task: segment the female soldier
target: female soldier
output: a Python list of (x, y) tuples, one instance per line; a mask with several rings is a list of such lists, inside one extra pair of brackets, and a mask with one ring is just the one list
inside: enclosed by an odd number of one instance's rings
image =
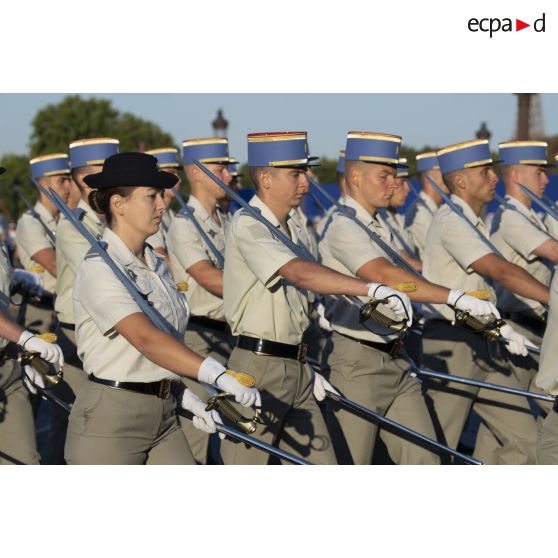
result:
[[(90, 195), (90, 204), (97, 212), (106, 216), (107, 225), (102, 240), (110, 257), (130, 279), (139, 293), (176, 329), (176, 337), (160, 330), (154, 326), (113, 272), (97, 253), (90, 251), (78, 269), (73, 293), (77, 349), (89, 379), (79, 390), (70, 416), (64, 456), (69, 464), (194, 464), (193, 456), (175, 415), (176, 402), (170, 391), (171, 381), (186, 375), (230, 393), (243, 405), (261, 404), (257, 389), (244, 387), (219, 363), (210, 357), (204, 359), (184, 346), (183, 341), (189, 314), (185, 297), (177, 288), (162, 258), (144, 242), (158, 230), (164, 209), (163, 190), (174, 186), (178, 179), (175, 175), (158, 170), (156, 157), (143, 153), (121, 153), (107, 158), (100, 173), (83, 177), (86, 184), (95, 190)], [(205, 412), (205, 406), (190, 390), (186, 390), (181, 402), (182, 407), (192, 412), (197, 428), (215, 433), (216, 412)]]

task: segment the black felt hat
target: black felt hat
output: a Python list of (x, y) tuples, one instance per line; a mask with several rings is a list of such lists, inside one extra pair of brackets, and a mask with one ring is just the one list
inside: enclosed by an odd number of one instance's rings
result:
[(102, 172), (85, 176), (84, 181), (90, 188), (98, 189), (127, 186), (146, 186), (167, 189), (172, 188), (178, 181), (178, 177), (173, 174), (159, 170), (156, 158), (149, 154), (138, 152), (125, 152), (110, 156), (104, 162)]

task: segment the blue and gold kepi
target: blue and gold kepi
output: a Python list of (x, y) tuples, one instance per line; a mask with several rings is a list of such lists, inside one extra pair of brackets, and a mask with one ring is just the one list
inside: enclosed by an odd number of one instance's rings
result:
[(232, 178), (236, 177), (237, 178), (242, 176), (242, 174), (238, 172), (238, 166), (239, 162), (235, 159), (234, 158), (230, 158), (230, 162), (228, 165), (228, 171)]
[(416, 155), (416, 167), (417, 173), (421, 173), (426, 172), (432, 170), (439, 170), (440, 168), (436, 153), (432, 151), (428, 151)]
[(407, 159), (402, 157), (399, 159), (399, 163), (396, 174), (396, 178), (407, 178), (409, 175), (409, 171), (407, 161)]
[(37, 157), (30, 160), (29, 162), (31, 170), (31, 174), (34, 179), (44, 177), (70, 173), (70, 169), (68, 155), (61, 153), (56, 153)]
[(373, 163), (383, 164), (396, 167), (400, 166), (400, 158), (399, 154), (401, 143), (401, 137), (395, 135), (370, 132), (362, 132), (350, 131), (347, 135), (345, 154), (346, 161), (359, 161)]
[(307, 137), (307, 132), (270, 132), (268, 133), (251, 133), (247, 135), (248, 145), (248, 165), (251, 167), (303, 167), (319, 164), (317, 157), (310, 157), (308, 148)]
[(178, 153), (178, 149), (174, 147), (168, 147), (149, 150), (145, 152), (153, 156), (157, 159), (158, 164), (158, 168), (180, 168), (180, 163)]
[(117, 139), (104, 137), (102, 138), (93, 138), (76, 140), (69, 144), (69, 148), (70, 164), (72, 169), (85, 166), (102, 166), (106, 158), (118, 153), (119, 149), (119, 142)]
[(228, 143), (228, 138), (212, 137), (214, 138), (206, 138), (183, 140), (183, 155), (184, 165), (192, 164), (196, 160), (202, 163), (228, 164), (230, 161)]
[(548, 146), (546, 142), (542, 141), (535, 141), (521, 140), (515, 141), (503, 142), (499, 144), (499, 163), (502, 165), (524, 165), (547, 166), (547, 150)]
[(339, 153), (339, 157), (338, 159), (336, 172), (342, 174), (346, 173), (345, 172), (345, 150), (340, 150)]
[(489, 146), (488, 140), (484, 139), (477, 139), (451, 145), (438, 150), (436, 154), (437, 156), (442, 174), (447, 174), (455, 171), (489, 165), (493, 165), (493, 161)]

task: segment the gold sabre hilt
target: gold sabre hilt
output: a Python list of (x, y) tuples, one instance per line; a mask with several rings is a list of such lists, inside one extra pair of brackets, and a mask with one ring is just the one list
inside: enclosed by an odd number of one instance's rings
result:
[[(63, 377), (62, 367), (59, 367), (58, 371), (54, 374), (49, 372), (51, 365), (40, 357), (38, 353), (28, 351), (24, 350), (19, 360), (22, 367), (26, 365), (31, 366), (44, 377), (46, 383), (46, 387), (49, 388), (59, 383)], [(56, 334), (48, 332), (35, 336), (48, 343), (54, 343), (58, 340)]]
[[(370, 319), (371, 319), (383, 327), (399, 333), (404, 333), (408, 328), (407, 321), (405, 320), (398, 321), (386, 315), (378, 309), (379, 305), (388, 303), (385, 299), (377, 299), (373, 298), (362, 306), (359, 313), (359, 322), (362, 323)], [(389, 285), (389, 287), (395, 290), (406, 293), (411, 292), (415, 292), (419, 289), (417, 283), (413, 282), (404, 282), (394, 285)]]
[(459, 310), (455, 310), (456, 322), (465, 327), (475, 332), (480, 333), (489, 338), (496, 338), (500, 337), (500, 333), (499, 329), (506, 323), (501, 319), (493, 315), (483, 318), (471, 316), (468, 312), (464, 312)]
[[(236, 425), (247, 434), (251, 434), (256, 430), (257, 424), (265, 424), (260, 415), (259, 409), (254, 408), (254, 415), (251, 419), (243, 416), (226, 398), (232, 397), (232, 394), (224, 392), (210, 398), (207, 403), (206, 412), (217, 408), (225, 417)], [(256, 383), (255, 378), (249, 374), (244, 372), (237, 372), (227, 369), (226, 374), (232, 376), (242, 385), (246, 387), (254, 387)]]

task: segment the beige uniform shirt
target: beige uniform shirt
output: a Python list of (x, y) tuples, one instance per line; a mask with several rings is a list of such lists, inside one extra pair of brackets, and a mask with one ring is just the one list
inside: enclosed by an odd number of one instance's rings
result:
[[(551, 270), (546, 261), (533, 253), (535, 249), (545, 242), (550, 239), (545, 225), (535, 212), (513, 197), (506, 196), (506, 201), (516, 209), (500, 207), (495, 216), (492, 227), (491, 241), (502, 254), (506, 260), (524, 269), (545, 285), (549, 286), (551, 279)], [(518, 295), (497, 285), (498, 307), (502, 310), (508, 312), (534, 311), (538, 316), (543, 316), (545, 309), (539, 302)]]
[[(28, 210), (22, 215), (18, 221), (16, 229), (16, 242), (20, 259), (25, 270), (37, 272), (41, 274), (43, 281), (44, 290), (52, 294), (55, 290), (56, 278), (41, 266), (32, 260), (32, 256), (42, 250), (54, 247), (43, 226)], [(56, 221), (42, 203), (38, 202), (33, 207), (44, 223), (55, 235), (56, 231)]]
[(558, 276), (555, 272), (550, 287), (550, 306), (547, 324), (541, 347), (541, 351), (539, 369), (535, 382), (537, 386), (553, 396), (558, 396), (558, 295)]
[[(330, 218), (336, 208), (336, 204), (332, 204), (327, 210), (322, 218), (318, 222), (316, 226), (316, 233), (319, 240), (324, 232), (325, 227), (327, 226), (330, 221)], [(345, 204), (345, 196), (340, 196), (338, 200), (341, 204)]]
[[(214, 255), (201, 236), (189, 217), (179, 214), (172, 222), (167, 237), (167, 247), (171, 269), (176, 282), (188, 282), (187, 298), (192, 315), (208, 317), (212, 319), (224, 321), (223, 300), (209, 292), (201, 286), (188, 274), (186, 270), (200, 261), (209, 260), (215, 267), (219, 267)], [(225, 235), (228, 224), (228, 220), (220, 209), (217, 210), (221, 224), (217, 223), (194, 196), (189, 196), (188, 205), (193, 208), (196, 220), (207, 234), (219, 252), (224, 256), (225, 246)]]
[(545, 214), (544, 219), (544, 223), (550, 235), (553, 239), (558, 240), (558, 222), (547, 214)]
[(416, 198), (410, 205), (405, 213), (404, 228), (409, 231), (417, 250), (418, 257), (421, 261), (424, 260), (424, 255), (426, 239), (429, 227), (438, 208), (434, 201), (427, 195), (421, 191), (418, 199)]
[(379, 214), (379, 218), (384, 226), (390, 231), (399, 250), (404, 250), (409, 256), (416, 257), (416, 250), (414, 245), (414, 241), (408, 230), (404, 226), (404, 216), (398, 213), (393, 213), (387, 210), (382, 210)]
[[(493, 252), (476, 234), (460, 215), (456, 214), (449, 206), (443, 205), (436, 213), (428, 231), (423, 263), (423, 275), (427, 280), (451, 289), (458, 289), (466, 291), (489, 290), (492, 294), (492, 303), (497, 300), (494, 292), (482, 275), (475, 272), (470, 265), (482, 257)], [(451, 321), (455, 318), (453, 310), (448, 305), (429, 304), (422, 307), (426, 319), (445, 319)], [(453, 202), (463, 208), (464, 214), (487, 239), (489, 235), (484, 221), (474, 213), (470, 206), (459, 197), (452, 194), (451, 198)]]
[[(9, 318), (10, 289), (12, 269), (10, 263), (9, 255), (7, 245), (2, 241), (0, 241), (0, 311), (5, 317)], [(0, 336), (0, 351), (8, 344), (8, 340)], [(0, 386), (2, 383), (2, 378), (0, 378)]]
[[(76, 328), (77, 350), (85, 371), (100, 378), (117, 381), (152, 382), (166, 378), (179, 379), (178, 375), (158, 366), (147, 358), (114, 330), (114, 326), (124, 318), (142, 311), (128, 291), (100, 256), (90, 251), (79, 266), (74, 287), (73, 297)], [(146, 265), (136, 258), (120, 238), (108, 228), (103, 233), (102, 241), (106, 243), (109, 255), (132, 281), (140, 292), (149, 302), (178, 332), (177, 338), (183, 342), (188, 321), (189, 312), (185, 296), (177, 288), (162, 256), (145, 246)]]
[[(242, 335), (295, 345), (300, 343), (304, 332), (309, 324), (308, 312), (309, 308), (307, 292), (290, 283), (278, 274), (279, 269), (297, 256), (272, 235), (264, 225), (257, 221), (243, 210), (239, 210), (233, 215), (226, 239), (224, 279), (224, 313), (234, 335)], [(256, 195), (248, 203), (261, 211), (261, 215), (278, 228), (282, 227), (274, 214)], [(290, 234), (292, 241), (299, 245), (301, 232), (294, 220), (289, 217), (287, 221), (289, 231), (281, 230), (286, 234)]]
[[(73, 305), (72, 296), (75, 278), (78, 267), (90, 248), (90, 244), (74, 226), (71, 222), (62, 216), (58, 223), (56, 231), (56, 263), (57, 269), (55, 309), (59, 322), (74, 324)], [(104, 227), (97, 215), (89, 205), (80, 199), (77, 207), (80, 211), (79, 218), (86, 228), (99, 240), (102, 236)]]
[[(357, 277), (356, 271), (369, 261), (379, 258), (384, 258), (390, 262), (395, 263), (370, 237), (364, 230), (351, 219), (340, 212), (335, 210), (332, 214), (330, 223), (319, 242), (319, 249), (323, 265), (327, 266), (343, 274)], [(361, 325), (358, 320), (359, 310), (357, 306), (342, 297), (326, 297), (326, 316), (330, 321), (334, 331), (359, 339), (376, 342), (388, 342), (398, 336), (393, 331), (385, 329), (377, 324), (369, 324), (375, 333)], [(382, 221), (372, 216), (353, 198), (346, 196), (343, 203), (356, 211), (356, 218), (377, 234), (394, 249), (398, 249), (392, 234), (384, 225)], [(363, 303), (368, 299), (363, 298)]]
[(154, 249), (161, 248), (167, 250), (167, 236), (172, 222), (176, 216), (174, 211), (170, 209), (165, 210), (163, 214), (160, 226), (157, 232), (146, 240), (146, 243), (150, 245)]
[(317, 259), (318, 257), (318, 249), (315, 234), (308, 220), (301, 207), (300, 206), (295, 208), (291, 211), (290, 216), (296, 223), (302, 234), (300, 239), (309, 252)]

